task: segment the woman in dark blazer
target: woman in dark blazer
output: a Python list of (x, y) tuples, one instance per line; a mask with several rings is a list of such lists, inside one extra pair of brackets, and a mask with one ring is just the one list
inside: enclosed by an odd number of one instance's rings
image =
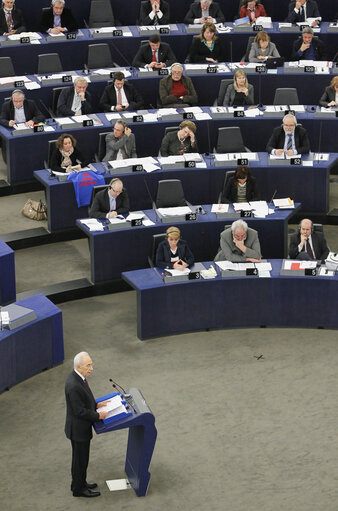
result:
[(326, 87), (324, 92), (319, 101), (320, 106), (326, 107), (337, 106), (338, 106), (338, 76), (334, 76), (332, 80), (331, 81), (330, 86)]
[(68, 134), (63, 134), (56, 140), (56, 146), (53, 153), (51, 157), (50, 166), (52, 171), (67, 173), (69, 173), (73, 170), (79, 170), (83, 167), (87, 166), (90, 162), (90, 160), (85, 160), (82, 154), (76, 147), (76, 139), (72, 135)]
[(258, 0), (243, 0), (242, 3), (243, 4), (240, 10), (240, 18), (249, 17), (249, 18), (251, 22), (255, 22), (257, 18), (261, 16), (266, 17), (266, 12), (264, 6), (260, 4)]
[(206, 22), (202, 27), (200, 35), (193, 38), (193, 40), (189, 55), (189, 59), (191, 63), (210, 63), (225, 62), (225, 54), (223, 46), (220, 40), (216, 35), (216, 28), (213, 22)]
[(194, 264), (194, 257), (186, 241), (180, 239), (180, 231), (177, 227), (171, 226), (166, 231), (167, 239), (161, 242), (157, 248), (156, 257), (156, 266), (162, 268), (174, 269), (183, 271), (186, 268)]
[(256, 180), (251, 174), (249, 168), (245, 166), (238, 166), (236, 170), (235, 174), (228, 182), (223, 192), (221, 199), (221, 203), (225, 204), (243, 202), (247, 202), (259, 200), (259, 192), (257, 187)]
[(254, 105), (254, 89), (253, 85), (249, 84), (247, 78), (245, 71), (239, 68), (234, 74), (233, 80), (233, 84), (228, 85), (224, 98), (223, 105), (226, 106), (233, 106)]

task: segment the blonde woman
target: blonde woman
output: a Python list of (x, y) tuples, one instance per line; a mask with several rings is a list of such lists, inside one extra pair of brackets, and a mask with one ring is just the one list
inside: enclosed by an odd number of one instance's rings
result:
[(246, 74), (243, 70), (237, 70), (234, 75), (233, 80), (233, 84), (231, 84), (227, 87), (223, 103), (224, 106), (233, 106), (254, 105), (254, 87), (250, 84), (248, 82)]

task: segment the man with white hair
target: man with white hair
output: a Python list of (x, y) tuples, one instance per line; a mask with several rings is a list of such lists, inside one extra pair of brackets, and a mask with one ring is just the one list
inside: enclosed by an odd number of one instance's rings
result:
[(231, 228), (229, 225), (225, 226), (225, 230), (220, 234), (220, 248), (214, 260), (217, 261), (223, 261), (225, 260), (233, 262), (261, 262), (261, 250), (257, 231), (248, 227), (247, 223), (240, 219), (232, 223)]
[(224, 23), (225, 19), (224, 15), (221, 10), (218, 3), (214, 2), (211, 0), (201, 0), (198, 2), (194, 2), (192, 3), (188, 12), (184, 19), (184, 23), (189, 24), (204, 24), (205, 22), (220, 23)]
[(65, 435), (70, 439), (72, 446), (72, 461), (71, 470), (72, 478), (71, 489), (74, 497), (95, 497), (100, 496), (100, 492), (92, 490), (97, 487), (97, 483), (88, 483), (86, 478), (89, 459), (90, 441), (92, 437), (92, 426), (94, 422), (106, 418), (107, 412), (97, 410), (107, 403), (107, 401), (96, 403), (93, 395), (89, 387), (87, 379), (93, 372), (93, 364), (92, 360), (87, 352), (80, 352), (74, 358), (74, 368), (67, 378), (65, 386), (66, 412)]
[(88, 83), (84, 77), (78, 76), (74, 81), (74, 86), (67, 87), (63, 88), (60, 94), (57, 104), (57, 116), (66, 116), (83, 115), (87, 114), (92, 113), (91, 98), (89, 93), (87, 90)]
[(72, 13), (71, 9), (65, 7), (65, 0), (52, 0), (50, 8), (43, 10), (39, 25), (38, 30), (43, 33), (47, 32), (53, 34), (58, 34), (69, 31), (73, 31), (77, 30), (77, 24)]
[(279, 156), (283, 155), (292, 156), (296, 154), (310, 153), (310, 145), (307, 132), (303, 127), (297, 125), (297, 121), (295, 116), (291, 114), (284, 115), (282, 126), (274, 128), (273, 132), (267, 144), (267, 152), (274, 155)]
[(10, 100), (3, 103), (0, 118), (0, 124), (5, 127), (12, 127), (16, 124), (23, 123), (28, 127), (32, 127), (35, 124), (44, 121), (44, 117), (37, 107), (34, 101), (25, 99), (25, 94), (20, 90), (18, 89), (13, 91)]

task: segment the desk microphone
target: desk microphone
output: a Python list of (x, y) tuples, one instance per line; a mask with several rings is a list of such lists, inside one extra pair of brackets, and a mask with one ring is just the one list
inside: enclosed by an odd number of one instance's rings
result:
[(319, 163), (320, 153), (321, 147), (322, 131), (322, 120), (321, 118), (320, 123), (318, 141), (318, 152), (317, 163)]
[(270, 214), (269, 211), (269, 204), (271, 204), (271, 206), (277, 192), (277, 190), (276, 188), (271, 199), (268, 203), (268, 215)]
[(233, 61), (233, 53), (232, 44), (232, 40), (230, 40), (230, 62), (232, 65)]
[(48, 107), (46, 105), (42, 99), (39, 99), (40, 103), (41, 103), (45, 110), (46, 112), (47, 110), (48, 114), (53, 122), (54, 118), (54, 112)]
[(131, 394), (127, 393), (126, 393), (125, 389), (116, 382), (111, 378), (109, 378), (109, 380), (112, 384), (112, 385), (115, 390), (119, 390), (117, 388), (121, 389), (124, 398), (128, 399), (132, 397)]
[(90, 30), (90, 28), (86, 20), (83, 18), (83, 22), (86, 29)]
[(144, 181), (147, 191), (147, 192), (151, 200), (151, 203), (154, 210), (156, 211), (157, 207), (156, 203), (153, 199), (151, 194), (147, 183), (145, 178), (144, 177)]

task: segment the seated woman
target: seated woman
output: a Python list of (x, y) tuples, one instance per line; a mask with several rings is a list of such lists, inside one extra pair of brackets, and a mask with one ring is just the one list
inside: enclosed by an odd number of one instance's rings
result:
[(79, 170), (83, 167), (87, 166), (90, 162), (90, 160), (85, 160), (82, 154), (76, 147), (76, 139), (72, 135), (68, 134), (63, 134), (56, 140), (56, 146), (53, 153), (51, 157), (50, 166), (52, 171), (68, 173), (72, 172), (72, 170)]
[(242, 6), (240, 10), (240, 18), (249, 17), (249, 18), (251, 22), (255, 22), (258, 17), (262, 16), (266, 17), (266, 12), (264, 6), (257, 1), (259, 0), (242, 0)]
[(233, 106), (254, 105), (254, 87), (250, 84), (248, 82), (246, 74), (244, 70), (238, 69), (234, 74), (233, 80), (233, 84), (231, 84), (227, 87), (223, 103), (224, 106)]
[(249, 168), (245, 166), (238, 166), (233, 177), (229, 180), (222, 194), (221, 201), (222, 204), (234, 203), (247, 202), (259, 200), (259, 193), (256, 182), (256, 179), (252, 176)]
[(225, 54), (223, 46), (220, 40), (216, 35), (216, 28), (213, 22), (206, 22), (202, 27), (200, 35), (194, 37), (192, 43), (189, 55), (189, 59), (191, 63), (210, 63), (225, 62)]
[(260, 31), (256, 36), (253, 43), (252, 43), (248, 58), (249, 62), (260, 62), (264, 61), (268, 58), (276, 58), (281, 57), (277, 49), (275, 44), (271, 42), (268, 34), (264, 31)]
[(186, 153), (198, 153), (198, 148), (197, 143), (195, 135), (197, 127), (194, 122), (188, 120), (184, 120), (179, 126), (180, 129), (177, 131), (172, 131), (167, 133), (164, 137), (162, 141), (160, 150), (161, 156), (165, 156), (182, 155)]
[(325, 90), (319, 101), (319, 105), (325, 107), (333, 107), (338, 106), (338, 76), (334, 76), (329, 86), (325, 88)]
[(187, 107), (195, 105), (198, 103), (198, 97), (191, 78), (183, 75), (183, 66), (179, 63), (174, 63), (171, 67), (171, 74), (160, 80), (159, 91), (160, 100), (164, 108), (165, 107)]
[(158, 247), (156, 254), (156, 266), (162, 268), (166, 268), (180, 270), (182, 271), (194, 263), (194, 257), (186, 241), (180, 239), (180, 231), (177, 227), (171, 226), (166, 231), (167, 239), (161, 242)]

